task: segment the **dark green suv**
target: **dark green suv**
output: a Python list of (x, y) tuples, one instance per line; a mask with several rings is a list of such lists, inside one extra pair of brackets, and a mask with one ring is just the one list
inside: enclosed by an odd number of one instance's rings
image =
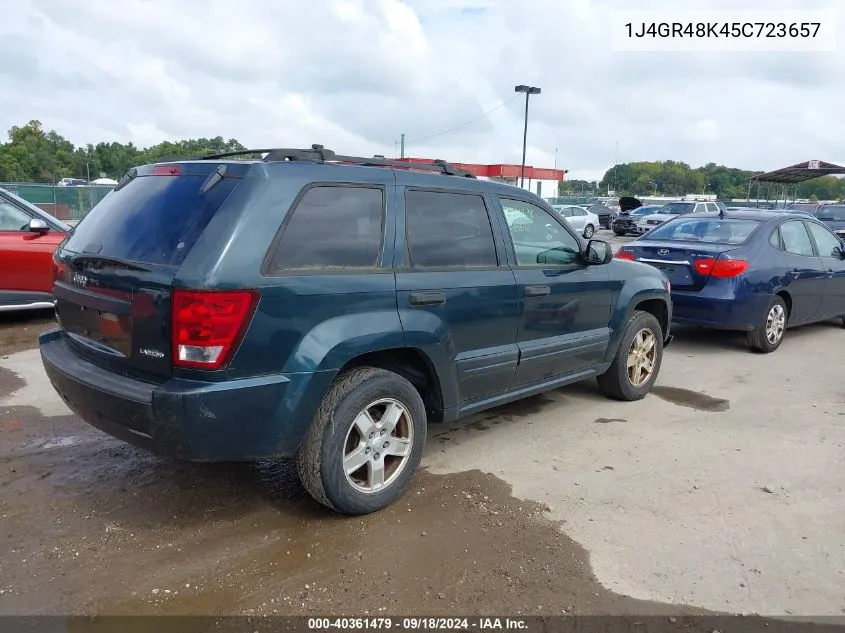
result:
[(54, 387), (72, 409), (90, 424), (140, 447), (187, 460), (240, 460), (271, 456), (296, 456), (303, 484), (318, 501), (342, 513), (359, 514), (381, 509), (399, 497), (420, 462), (429, 422), (444, 422), (595, 376), (607, 395), (620, 400), (642, 399), (656, 380), (672, 317), (668, 283), (660, 271), (646, 264), (615, 260), (606, 241), (582, 242), (542, 199), (522, 189), (477, 179), (445, 163), (420, 164), (337, 155), (316, 145), (307, 150), (267, 150), (144, 166), (131, 170), (58, 247), (54, 259), (54, 292), (59, 327), (40, 336), (42, 362)]

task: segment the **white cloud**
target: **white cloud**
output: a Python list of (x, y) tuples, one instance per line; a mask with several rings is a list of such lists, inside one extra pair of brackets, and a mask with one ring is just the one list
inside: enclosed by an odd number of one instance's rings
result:
[[(764, 170), (812, 158), (845, 161), (841, 146), (845, 125), (839, 113), (845, 98), (845, 36), (836, 54), (612, 53), (609, 21), (614, 11), (631, 4), (621, 0), (325, 0), (308, 3), (272, 0), (180, 2), (164, 0), (18, 0), (5, 3), (0, 30), (0, 127), (6, 128), (37, 118), (78, 144), (115, 140), (145, 145), (167, 139), (221, 135), (254, 146), (323, 144), (344, 153), (393, 155), (401, 132), (407, 134), (409, 154), (469, 162), (519, 162), (521, 156), (523, 101), (516, 99), (475, 123), (459, 126), (513, 97), (513, 86), (522, 82), (542, 86), (543, 92), (530, 101), (528, 163), (551, 167), (557, 147), (558, 165), (570, 169), (570, 177), (599, 177), (613, 164), (618, 139), (620, 161), (674, 159), (697, 165), (712, 162)], [(741, 8), (758, 10), (762, 21), (768, 8), (817, 9), (832, 6), (831, 0), (745, 0)], [(696, 7), (735, 8), (735, 0), (699, 0)], [(637, 8), (670, 7), (670, 0), (642, 0)]]

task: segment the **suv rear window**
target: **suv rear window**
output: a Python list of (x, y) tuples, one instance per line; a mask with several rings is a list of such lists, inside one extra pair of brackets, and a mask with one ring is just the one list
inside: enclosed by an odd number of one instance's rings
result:
[(200, 235), (229, 196), (242, 180), (235, 178), (223, 178), (203, 194), (200, 190), (207, 176), (138, 176), (119, 189), (112, 191), (96, 205), (72, 233), (64, 248), (77, 253), (90, 253), (105, 257), (144, 263), (174, 266), (181, 264)]

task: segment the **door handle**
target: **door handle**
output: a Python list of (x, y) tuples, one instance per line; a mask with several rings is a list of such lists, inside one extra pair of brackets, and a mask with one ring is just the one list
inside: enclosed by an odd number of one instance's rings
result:
[(531, 297), (546, 296), (550, 294), (550, 287), (545, 285), (538, 286), (525, 286), (525, 293), (526, 297)]
[(409, 296), (409, 304), (415, 306), (438, 305), (446, 302), (446, 298), (444, 293), (439, 291), (420, 291), (416, 292), (411, 292)]

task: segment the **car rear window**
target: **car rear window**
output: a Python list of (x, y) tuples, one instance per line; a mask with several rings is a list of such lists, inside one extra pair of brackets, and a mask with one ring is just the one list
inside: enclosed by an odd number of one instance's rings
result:
[(845, 222), (845, 205), (828, 205), (820, 208), (815, 214), (816, 218), (822, 221), (828, 221)]
[(178, 176), (139, 176), (131, 180), (124, 186), (111, 192), (97, 204), (76, 228), (64, 246), (66, 250), (143, 263), (176, 266), (181, 264), (200, 235), (241, 180), (236, 178), (224, 178), (205, 192), (200, 192), (207, 176), (182, 175)]
[(735, 245), (744, 243), (760, 224), (757, 220), (743, 219), (724, 219), (712, 218), (702, 219), (690, 218), (672, 221), (652, 230), (648, 235), (648, 240), (667, 241), (675, 241), (726, 244)]
[(668, 203), (662, 207), (660, 211), (661, 214), (681, 214), (692, 213), (695, 207), (695, 203)]

